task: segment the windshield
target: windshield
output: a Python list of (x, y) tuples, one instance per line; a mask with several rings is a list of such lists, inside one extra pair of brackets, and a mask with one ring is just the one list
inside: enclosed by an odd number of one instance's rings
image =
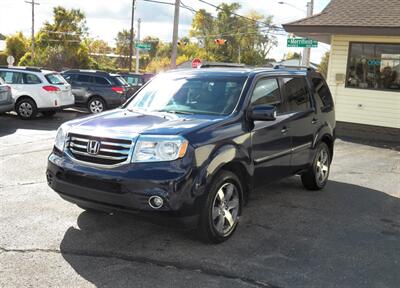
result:
[(65, 79), (60, 75), (62, 74), (55, 73), (51, 73), (53, 74), (49, 74), (45, 75), (45, 77), (50, 84), (56, 85), (60, 85), (65, 84), (67, 83)]
[(139, 92), (131, 102), (126, 107), (126, 109), (156, 112), (166, 112), (180, 114), (196, 114), (219, 115), (229, 115), (235, 108), (247, 77), (218, 77), (212, 76), (197, 78), (175, 78), (165, 75), (160, 75), (155, 78)]

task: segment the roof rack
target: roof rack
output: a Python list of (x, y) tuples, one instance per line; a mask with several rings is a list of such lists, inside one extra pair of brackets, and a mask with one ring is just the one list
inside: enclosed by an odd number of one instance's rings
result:
[(307, 66), (299, 66), (287, 65), (283, 65), (279, 64), (272, 67), (275, 69), (289, 69), (306, 70), (315, 70), (314, 68)]
[(15, 66), (7, 66), (1, 65), (0, 67), (1, 69), (5, 69), (22, 70), (36, 72), (42, 72), (42, 69), (37, 67), (31, 67)]
[(213, 63), (209, 64), (204, 64), (199, 67), (202, 68), (208, 68), (219, 67), (224, 68), (222, 67), (233, 68), (245, 68), (245, 64), (239, 64), (235, 63), (229, 64), (231, 63), (212, 64)]
[(80, 73), (78, 72), (85, 73), (93, 73), (103, 75), (107, 75), (110, 73), (105, 71), (99, 70), (82, 69), (69, 69), (62, 72), (64, 73), (68, 73), (66, 72), (73, 73)]

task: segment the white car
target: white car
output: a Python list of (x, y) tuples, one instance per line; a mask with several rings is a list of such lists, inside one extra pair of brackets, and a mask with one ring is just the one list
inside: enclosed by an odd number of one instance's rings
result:
[(15, 110), (22, 119), (33, 119), (40, 112), (45, 116), (53, 116), (57, 111), (74, 105), (74, 97), (71, 91), (71, 87), (63, 77), (57, 72), (37, 68), (21, 67), (0, 67), (0, 76), (12, 89), (12, 94), (15, 104)]

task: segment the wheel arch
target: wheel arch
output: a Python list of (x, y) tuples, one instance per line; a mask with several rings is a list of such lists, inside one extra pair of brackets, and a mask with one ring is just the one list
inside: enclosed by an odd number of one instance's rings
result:
[(16, 110), (18, 103), (25, 99), (28, 99), (32, 100), (35, 104), (37, 108), (37, 104), (36, 102), (31, 96), (27, 95), (20, 95), (22, 96), (18, 96), (15, 100), (14, 109)]

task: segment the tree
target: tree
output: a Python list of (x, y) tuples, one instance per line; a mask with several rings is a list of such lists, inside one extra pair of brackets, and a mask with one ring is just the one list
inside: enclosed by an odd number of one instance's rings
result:
[(91, 61), (89, 54), (89, 50), (86, 43), (82, 41), (88, 34), (85, 15), (80, 9), (69, 9), (59, 6), (53, 8), (53, 23), (45, 22), (43, 27), (39, 31), (35, 38), (35, 61), (33, 62), (27, 54), (24, 60), (27, 64), (31, 64), (48, 67), (55, 69), (72, 68), (89, 68)]
[(155, 57), (156, 57), (158, 50), (160, 42), (160, 40), (158, 37), (148, 36), (142, 40), (143, 43), (150, 44), (151, 48), (148, 52), (150, 60), (151, 60)]
[(301, 54), (296, 52), (288, 52), (288, 53), (284, 58), (285, 60), (300, 59), (301, 59)]
[(6, 40), (6, 36), (0, 33), (0, 40)]
[(19, 61), (24, 55), (27, 51), (29, 46), (28, 45), (28, 41), (25, 37), (22, 32), (19, 32), (6, 38), (6, 52), (8, 55), (12, 55), (15, 59), (15, 63), (18, 63)]
[(328, 73), (330, 52), (326, 52), (323, 56), (319, 65), (318, 66), (318, 71), (326, 78)]
[(102, 70), (113, 70), (114, 68), (114, 63), (112, 59), (108, 56), (106, 55), (112, 52), (112, 48), (110, 47), (106, 41), (98, 39), (91, 39), (89, 38), (84, 40), (86, 47), (87, 45), (89, 55), (92, 60), (92, 63), (90, 64), (91, 68)]
[(116, 47), (116, 51), (115, 49), (116, 54), (120, 55), (121, 56), (117, 59), (116, 63), (119, 68), (128, 68), (129, 66), (130, 45), (130, 31), (123, 29), (123, 30), (118, 32), (116, 39), (115, 37)]

